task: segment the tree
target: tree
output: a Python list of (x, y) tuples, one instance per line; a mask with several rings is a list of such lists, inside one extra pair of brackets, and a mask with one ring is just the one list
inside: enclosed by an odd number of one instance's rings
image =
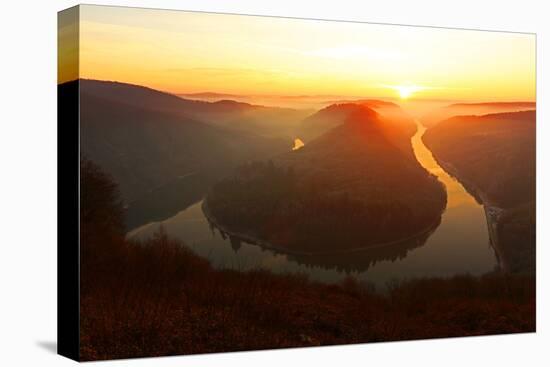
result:
[(110, 176), (102, 171), (100, 167), (83, 156), (80, 161), (80, 220), (81, 226), (84, 231), (98, 231), (106, 235), (124, 235), (125, 231), (123, 216), (123, 204), (117, 184), (113, 180)]

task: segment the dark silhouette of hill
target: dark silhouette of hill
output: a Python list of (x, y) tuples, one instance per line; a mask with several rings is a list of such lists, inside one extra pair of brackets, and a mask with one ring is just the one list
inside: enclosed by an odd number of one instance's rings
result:
[(297, 131), (297, 136), (306, 143), (318, 137), (329, 130), (343, 123), (348, 117), (357, 112), (365, 114), (366, 108), (381, 117), (381, 120), (387, 125), (383, 132), (392, 143), (411, 156), (413, 155), (409, 139), (413, 136), (416, 131), (416, 125), (412, 118), (407, 114), (396, 104), (391, 102), (367, 99), (348, 102), (333, 104), (320, 110), (303, 120)]
[[(227, 228), (229, 232), (245, 234), (291, 252), (302, 253), (337, 252), (401, 240), (423, 234), (437, 224), (446, 203), (446, 194), (443, 185), (422, 167), (415, 158), (397, 146), (411, 143), (408, 134), (394, 135), (395, 126), (369, 107), (357, 105), (345, 105), (353, 110), (342, 123), (298, 150), (282, 154), (265, 163), (257, 162), (240, 167), (234, 176), (215, 185), (207, 197), (206, 210), (216, 222)], [(394, 144), (398, 136), (404, 141)], [(332, 109), (341, 110), (341, 106), (336, 106)]]
[(325, 132), (343, 123), (346, 118), (352, 113), (360, 108), (360, 105), (352, 103), (344, 103), (342, 104), (333, 104), (318, 111), (305, 119), (302, 123), (298, 134), (301, 138), (303, 140), (307, 142), (321, 135)]
[(502, 251), (505, 262), (510, 271), (534, 271), (535, 261), (535, 210), (536, 188), (536, 111), (523, 111), (492, 114), (480, 116), (457, 116), (443, 121), (428, 130), (424, 135), (423, 140), (443, 166), (448, 167), (485, 205), (495, 225), (493, 240)]
[(83, 79), (81, 81), (81, 87), (87, 94), (100, 97), (130, 105), (187, 117), (203, 112), (218, 112), (239, 111), (249, 108), (260, 108), (260, 106), (254, 106), (247, 103), (237, 102), (232, 103), (216, 102), (208, 102), (181, 98), (173, 94), (167, 93), (143, 86), (113, 81), (106, 81)]
[(476, 116), (457, 116), (441, 122), (426, 132), (423, 139), (427, 145), (441, 160), (451, 163), (465, 179), (473, 182), (487, 195), (487, 200), (503, 208), (510, 208), (526, 201), (535, 200), (535, 177), (536, 173), (535, 160), (535, 119), (536, 115), (535, 111), (524, 111)]
[[(265, 157), (285, 151), (291, 146), (285, 140), (265, 137), (248, 132), (208, 124), (191, 117), (193, 110), (204, 108), (202, 102), (186, 101), (172, 95), (137, 86), (112, 82), (80, 81), (80, 115), (81, 151), (83, 155), (98, 164), (112, 176), (119, 185), (125, 202), (129, 206), (128, 223), (129, 228), (151, 220), (157, 220), (175, 213), (200, 198), (214, 180), (224, 176), (237, 165), (252, 158)], [(229, 110), (244, 108), (240, 103), (223, 102), (216, 104), (204, 104), (218, 109)], [(60, 88), (68, 87), (62, 84)]]
[(432, 111), (421, 118), (422, 123), (427, 127), (433, 126), (442, 121), (454, 116), (473, 115), (480, 115), (509, 112), (516, 112), (528, 110), (536, 110), (536, 102), (521, 102), (492, 102), (470, 103), (458, 103), (449, 105)]
[(134, 106), (187, 118), (195, 119), (205, 123), (226, 128), (236, 129), (252, 133), (274, 137), (283, 137), (289, 139), (289, 147), (293, 137), (291, 131), (301, 119), (305, 117), (307, 112), (288, 108), (268, 107), (239, 102), (225, 98), (215, 102), (209, 102), (182, 98), (175, 95), (140, 86), (116, 82), (92, 80), (82, 80), (81, 86), (88, 94), (127, 104)]

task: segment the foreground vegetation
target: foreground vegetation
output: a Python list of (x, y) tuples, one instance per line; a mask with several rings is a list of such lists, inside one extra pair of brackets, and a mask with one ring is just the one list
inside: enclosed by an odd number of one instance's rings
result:
[(506, 276), (495, 274), (478, 278), (463, 276), (447, 279), (426, 279), (390, 284), (384, 294), (377, 293), (369, 286), (350, 279), (336, 285), (314, 283), (300, 275), (276, 275), (263, 271), (240, 272), (213, 269), (207, 261), (193, 254), (181, 243), (170, 238), (161, 230), (152, 238), (143, 242), (125, 240), (121, 204), (116, 185), (91, 162), (85, 160), (81, 166), (81, 326), (81, 359), (87, 360), (291, 347), (505, 333), (528, 332), (535, 330), (535, 281), (531, 276)]

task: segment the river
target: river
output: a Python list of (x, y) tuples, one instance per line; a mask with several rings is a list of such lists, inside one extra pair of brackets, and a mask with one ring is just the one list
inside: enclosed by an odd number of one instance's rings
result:
[(199, 255), (209, 259), (214, 266), (220, 268), (230, 268), (244, 271), (251, 269), (265, 269), (278, 273), (296, 272), (308, 275), (310, 279), (328, 283), (336, 282), (350, 276), (383, 288), (389, 281), (425, 277), (445, 277), (460, 274), (469, 274), (478, 275), (495, 269), (498, 265), (495, 254), (490, 244), (486, 219), (483, 208), (464, 188), (461, 184), (447, 173), (435, 160), (421, 139), (425, 129), (421, 124), (417, 122), (418, 129), (412, 140), (413, 151), (421, 165), (436, 176), (445, 184), (448, 196), (448, 202), (438, 227), (423, 238), (398, 245), (376, 250), (366, 250), (360, 253), (326, 257), (297, 257), (272, 251), (228, 237), (210, 225), (201, 210), (202, 200), (161, 222), (153, 222), (135, 229), (127, 235), (131, 238), (147, 238), (162, 225), (169, 235), (179, 238)]

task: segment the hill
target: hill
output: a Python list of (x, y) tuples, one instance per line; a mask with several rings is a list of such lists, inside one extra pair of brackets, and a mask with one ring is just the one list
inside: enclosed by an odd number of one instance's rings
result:
[(469, 190), (483, 202), (489, 215), (493, 241), (501, 251), (501, 261), (512, 271), (534, 271), (535, 237), (536, 156), (536, 111), (524, 111), (474, 116), (457, 116), (441, 122), (427, 131), (423, 139), (441, 165), (457, 176)]
[[(204, 108), (201, 103), (185, 101), (172, 95), (137, 86), (119, 83), (88, 81), (80, 81), (80, 113), (81, 153), (99, 165), (111, 175), (119, 185), (125, 202), (129, 205), (128, 226), (132, 227), (153, 219), (159, 219), (176, 212), (201, 197), (213, 181), (230, 172), (237, 165), (252, 158), (265, 157), (288, 150), (291, 145), (285, 140), (264, 137), (257, 134), (211, 125), (190, 117), (197, 108)], [(214, 107), (228, 110), (243, 107), (232, 103), (220, 103)], [(63, 84), (59, 88), (69, 87)]]
[(318, 137), (329, 130), (343, 123), (348, 117), (354, 113), (363, 111), (364, 114), (365, 108), (376, 113), (387, 126), (383, 132), (392, 143), (408, 154), (412, 155), (411, 145), (409, 141), (416, 131), (416, 125), (411, 117), (407, 114), (396, 104), (391, 102), (368, 99), (363, 100), (349, 101), (333, 104), (320, 110), (303, 120), (297, 130), (297, 136), (306, 143)]
[(337, 252), (401, 240), (424, 233), (436, 226), (446, 202), (445, 189), (437, 179), (421, 167), (414, 157), (401, 150), (392, 140), (399, 136), (404, 140), (400, 145), (411, 144), (407, 134), (395, 135), (393, 124), (368, 107), (356, 105), (353, 112), (339, 125), (298, 150), (280, 155), (267, 162), (256, 162), (240, 167), (234, 176), (215, 185), (207, 197), (205, 210), (211, 218), (230, 232), (257, 239), (277, 248), (296, 253)]
[(536, 102), (483, 102), (481, 103), (457, 103), (436, 109), (425, 115), (421, 119), (422, 122), (427, 128), (435, 125), (442, 121), (455, 116), (476, 115), (480, 115), (509, 112), (515, 112), (529, 110), (536, 110)]
[(175, 95), (140, 86), (116, 82), (92, 80), (82, 80), (82, 84), (85, 88), (87, 93), (91, 95), (134, 106), (186, 118), (190, 118), (219, 127), (239, 130), (261, 135), (285, 138), (290, 141), (293, 137), (291, 130), (295, 128), (296, 124), (306, 116), (308, 112), (287, 108), (269, 107), (234, 101), (225, 97), (218, 101), (209, 102), (183, 98)]

